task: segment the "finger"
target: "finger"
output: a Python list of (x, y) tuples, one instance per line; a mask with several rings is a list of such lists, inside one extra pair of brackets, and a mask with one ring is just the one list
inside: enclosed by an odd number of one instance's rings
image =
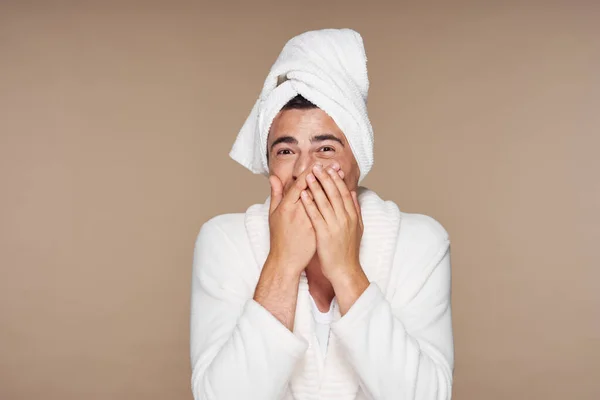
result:
[(325, 229), (326, 229), (326, 223), (321, 213), (313, 200), (309, 196), (308, 190), (301, 191), (301, 200), (317, 234)]
[(314, 198), (314, 202), (318, 208), (324, 219), (328, 224), (333, 224), (337, 218), (336, 214), (329, 200), (320, 183), (312, 173), (308, 174), (306, 179), (311, 192)]
[(340, 196), (340, 198), (347, 213), (349, 215), (353, 218), (357, 217), (356, 209), (352, 195), (349, 190), (345, 183), (338, 173), (330, 172), (329, 174), (333, 182), (336, 186)]
[[(331, 167), (323, 168), (316, 167), (313, 170), (323, 189), (336, 216), (339, 218), (347, 216), (343, 201), (337, 186), (335, 182), (333, 181), (332, 176), (340, 177)], [(317, 205), (320, 205), (318, 197), (317, 200)]]
[(305, 191), (307, 194), (309, 198), (309, 199), (314, 201), (314, 198), (310, 190), (305, 190)]
[[(314, 198), (310, 189), (311, 188), (307, 186), (307, 187), (304, 191), (308, 196), (309, 199), (314, 201)], [(302, 196), (302, 192), (301, 191), (301, 195), (300, 197)]]
[(289, 189), (286, 193), (284, 197), (283, 202), (288, 203), (295, 203), (300, 200), (300, 193), (304, 190), (308, 188), (306, 180), (307, 175), (311, 173), (314, 165), (314, 162), (302, 172), (297, 178), (293, 185)]
[(281, 201), (283, 194), (283, 186), (281, 182), (278, 177), (274, 175), (269, 175), (269, 181), (271, 188), (271, 195), (270, 206), (269, 210), (270, 214), (275, 210)]

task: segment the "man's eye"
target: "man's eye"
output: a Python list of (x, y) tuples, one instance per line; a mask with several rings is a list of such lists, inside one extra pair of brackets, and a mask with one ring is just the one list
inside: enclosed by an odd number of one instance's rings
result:
[(323, 147), (319, 150), (330, 149), (330, 151), (335, 151), (335, 149), (331, 146), (325, 146)]
[[(283, 152), (289, 152), (291, 150), (287, 149), (283, 149), (281, 150), (280, 150), (277, 152), (278, 156), (279, 154), (283, 154)], [(290, 153), (286, 153), (288, 154)]]

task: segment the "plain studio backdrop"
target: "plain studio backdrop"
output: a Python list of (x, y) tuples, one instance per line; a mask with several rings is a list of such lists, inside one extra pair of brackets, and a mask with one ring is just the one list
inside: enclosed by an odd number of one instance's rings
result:
[(193, 245), (202, 223), (220, 213), (243, 212), (252, 204), (264, 201), (269, 193), (268, 179), (247, 171), (227, 156), (232, 144), (259, 93), (268, 70), (288, 38), (310, 29), (350, 27), (363, 34), (371, 83), (369, 110), (375, 133), (375, 166), (363, 184), (397, 203), (402, 211), (431, 215), (451, 233), (453, 274), (452, 293), (456, 364), (453, 397), (458, 400), (553, 399), (600, 399), (600, 304), (598, 246), (600, 234), (600, 2), (522, 2), (422, 3), (359, 1), (221, 2), (61, 2), (1, 1), (0, 6), (0, 394), (1, 400), (40, 399), (167, 399), (190, 400), (189, 309)]

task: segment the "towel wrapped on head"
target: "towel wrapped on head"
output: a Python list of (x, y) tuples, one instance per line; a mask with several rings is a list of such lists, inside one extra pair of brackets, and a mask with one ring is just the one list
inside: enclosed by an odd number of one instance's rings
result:
[(360, 170), (359, 184), (373, 165), (373, 131), (367, 112), (367, 100), (369, 85), (363, 41), (359, 33), (350, 29), (323, 29), (303, 33), (290, 39), (271, 68), (259, 97), (239, 133), (229, 154), (231, 158), (243, 165), (254, 173), (268, 176), (269, 170), (266, 156), (268, 135), (273, 119), (287, 102), (299, 94), (327, 113), (339, 127), (346, 137)]

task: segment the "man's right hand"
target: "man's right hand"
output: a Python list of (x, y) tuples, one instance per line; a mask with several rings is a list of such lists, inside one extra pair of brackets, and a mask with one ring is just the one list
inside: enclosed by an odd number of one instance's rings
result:
[(300, 195), (303, 190), (308, 189), (306, 177), (312, 170), (313, 165), (309, 166), (285, 192), (281, 180), (272, 174), (269, 178), (271, 186), (271, 195), (269, 215), (270, 239), (270, 251), (261, 272), (253, 298), (291, 331), (293, 331), (300, 273), (304, 270), (316, 252), (316, 235), (310, 219), (301, 200)]
[(306, 267), (316, 252), (316, 238), (314, 229), (300, 198), (302, 190), (309, 189), (305, 178), (312, 171), (314, 163), (307, 167), (285, 193), (282, 183), (276, 175), (268, 176), (271, 187), (271, 198), (269, 214), (270, 242), (270, 250), (269, 257), (288, 272), (299, 275)]

